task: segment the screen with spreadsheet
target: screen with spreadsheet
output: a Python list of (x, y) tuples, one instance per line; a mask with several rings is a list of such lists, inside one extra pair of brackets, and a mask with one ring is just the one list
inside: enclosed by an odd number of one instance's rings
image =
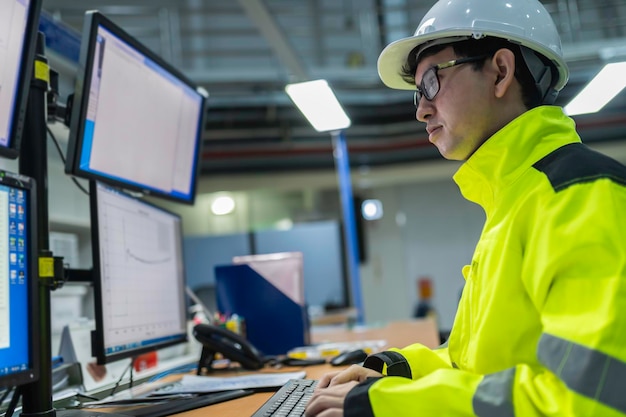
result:
[(106, 185), (92, 181), (90, 195), (91, 202), (94, 291), (96, 326), (92, 340), (93, 356), (102, 364), (187, 341), (185, 283), (183, 260), (181, 217), (177, 215)]
[(38, 360), (39, 345), (38, 326), (38, 283), (36, 224), (33, 181), (23, 176), (0, 171), (0, 387), (10, 387), (35, 381), (39, 377)]
[(0, 0), (0, 155), (11, 158), (18, 158), (19, 150), (25, 120), (27, 100), (31, 82), (35, 40), (38, 27), (38, 20), (41, 7), (41, 0)]
[(203, 117), (207, 93), (117, 25), (97, 11), (86, 12), (74, 98), (66, 165), (66, 173), (107, 183), (126, 189), (190, 204), (194, 201)]

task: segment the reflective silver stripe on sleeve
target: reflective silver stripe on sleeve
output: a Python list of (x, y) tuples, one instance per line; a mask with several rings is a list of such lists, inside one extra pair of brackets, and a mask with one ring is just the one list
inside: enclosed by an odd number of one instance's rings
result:
[(493, 374), (485, 375), (478, 387), (473, 398), (473, 405), (474, 413), (480, 417), (515, 417), (512, 398), (513, 382), (514, 382), (516, 369), (512, 368)]
[(540, 339), (537, 350), (538, 360), (564, 382), (569, 389), (605, 405), (626, 413), (626, 396), (624, 392), (623, 385), (626, 380), (626, 363), (599, 351), (544, 333)]

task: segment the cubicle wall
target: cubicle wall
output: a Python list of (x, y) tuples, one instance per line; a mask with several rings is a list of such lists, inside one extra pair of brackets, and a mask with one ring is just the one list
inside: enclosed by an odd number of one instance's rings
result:
[(324, 221), (298, 224), (287, 230), (267, 230), (244, 234), (237, 234), (214, 236), (200, 236), (186, 237), (184, 244), (186, 269), (188, 286), (195, 291), (210, 294), (215, 284), (215, 266), (231, 264), (234, 256), (283, 252), (302, 252), (304, 260), (304, 278), (305, 298), (308, 305), (319, 306), (331, 305), (336, 306), (348, 306), (341, 227), (338, 221)]
[(215, 286), (215, 278), (214, 267), (217, 265), (227, 264), (231, 263), (234, 256), (246, 255), (251, 254), (250, 235), (246, 234), (229, 234), (231, 235), (208, 236), (196, 236), (184, 238), (184, 250), (187, 285), (193, 290), (206, 286)]

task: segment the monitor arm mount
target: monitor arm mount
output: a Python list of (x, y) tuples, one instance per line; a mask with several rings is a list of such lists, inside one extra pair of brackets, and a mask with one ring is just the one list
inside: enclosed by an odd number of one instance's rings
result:
[[(70, 127), (71, 116), (73, 105), (74, 94), (69, 94), (65, 105), (59, 102), (59, 73), (53, 69), (49, 67), (49, 88), (47, 92), (47, 114), (46, 118), (47, 122), (62, 122), (65, 126)], [(54, 290), (60, 288), (67, 282), (93, 282), (92, 273), (92, 269), (72, 269), (63, 264), (63, 257), (54, 257), (54, 277), (51, 282), (51, 289)]]
[(59, 73), (51, 68), (49, 70), (50, 74), (49, 78), (50, 82), (50, 88), (47, 95), (47, 121), (52, 122), (60, 121), (69, 128), (72, 111), (74, 94), (70, 94), (68, 97), (65, 105), (59, 102)]

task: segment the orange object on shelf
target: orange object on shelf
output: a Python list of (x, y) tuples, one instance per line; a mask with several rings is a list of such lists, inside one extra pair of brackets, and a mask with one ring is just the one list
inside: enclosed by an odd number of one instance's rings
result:
[(151, 368), (156, 367), (158, 362), (157, 352), (155, 351), (144, 354), (140, 355), (135, 359), (133, 366), (135, 371), (139, 372)]

